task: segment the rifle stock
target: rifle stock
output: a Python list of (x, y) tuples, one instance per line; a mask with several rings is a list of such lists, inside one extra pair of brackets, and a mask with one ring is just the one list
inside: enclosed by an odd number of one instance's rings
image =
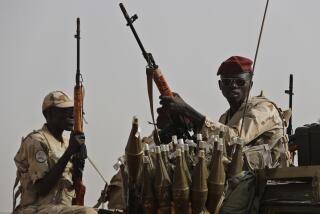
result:
[(161, 95), (166, 96), (173, 96), (173, 93), (170, 88), (164, 76), (159, 68), (158, 68), (153, 71), (153, 78), (156, 85)]
[(83, 89), (82, 85), (76, 85), (74, 88), (74, 130), (72, 130), (76, 133), (83, 133), (83, 117), (82, 113), (83, 97)]

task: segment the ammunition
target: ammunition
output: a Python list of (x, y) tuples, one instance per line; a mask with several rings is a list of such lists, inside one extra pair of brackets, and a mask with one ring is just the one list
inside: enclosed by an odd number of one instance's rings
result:
[(219, 143), (215, 148), (213, 160), (212, 165), (210, 170), (210, 174), (208, 180), (208, 199), (206, 204), (208, 211), (212, 214), (214, 214), (218, 212), (218, 205), (220, 204), (221, 196), (222, 196), (224, 191), (225, 177), (225, 173), (224, 166), (222, 161), (223, 153), (223, 143), (219, 138)]
[(157, 204), (159, 210), (158, 211), (162, 214), (170, 214), (171, 212), (171, 200), (172, 196), (171, 193), (171, 180), (161, 157), (161, 151), (160, 146), (156, 146), (155, 149), (156, 156), (155, 169), (155, 174), (154, 187)]
[(208, 173), (206, 160), (205, 156), (205, 152), (201, 149), (199, 152), (199, 160), (197, 164), (194, 169), (192, 178), (191, 195), (192, 213), (194, 214), (198, 214), (206, 211), (206, 204), (208, 193), (208, 188), (207, 183)]
[(154, 166), (153, 161), (151, 157), (151, 154), (150, 149), (148, 144), (145, 144), (144, 149), (144, 155), (147, 156), (150, 160), (150, 165), (152, 172), (154, 170)]
[(191, 171), (194, 168), (196, 160), (195, 159), (195, 152), (197, 148), (197, 144), (192, 140), (187, 139), (186, 141), (185, 141), (189, 148), (189, 154), (191, 167)]
[(202, 141), (202, 134), (200, 133), (199, 132), (196, 136), (197, 142)]
[(164, 144), (160, 145), (161, 151), (161, 156), (165, 166), (169, 175), (170, 179), (172, 179), (173, 175), (173, 169), (170, 162), (169, 161), (167, 146), (168, 145), (162, 145)]
[(171, 141), (168, 145), (169, 149), (169, 151), (173, 151), (173, 143)]
[(242, 172), (243, 168), (243, 156), (242, 152), (243, 144), (243, 140), (237, 137), (236, 137), (232, 139), (235, 148), (230, 165), (228, 172), (228, 177), (233, 177), (237, 175)]
[[(216, 153), (217, 151), (217, 147), (219, 144), (219, 136), (217, 135), (213, 135), (210, 137), (210, 141), (212, 142), (211, 144), (213, 148), (213, 150), (211, 154), (208, 166), (208, 169), (211, 170), (213, 163), (214, 157), (218, 156), (217, 155)], [(220, 140), (221, 143), (224, 143), (222, 142), (224, 141)]]
[(184, 145), (184, 141), (181, 137), (181, 139), (178, 139), (178, 145), (179, 147), (177, 148), (180, 148), (182, 156), (181, 155), (184, 170), (188, 180), (188, 184), (191, 185), (192, 180), (190, 179), (192, 179), (190, 173), (185, 157)]
[(184, 154), (185, 158), (184, 156), (188, 169), (190, 170), (188, 171), (192, 170), (193, 167), (192, 162), (189, 151), (189, 146), (188, 144), (184, 144)]
[(149, 157), (148, 156), (144, 156), (143, 162), (144, 160), (143, 169), (143, 174), (142, 193), (142, 200), (143, 210), (144, 214), (155, 214), (156, 212), (155, 199), (153, 189), (153, 179), (154, 179), (152, 175), (151, 162)]
[(202, 150), (206, 153), (206, 149), (207, 151), (206, 146), (206, 142), (204, 141), (199, 141), (198, 147), (198, 151), (197, 155), (199, 156), (199, 151)]
[(127, 164), (129, 180), (130, 185), (131, 184), (136, 184), (138, 180), (142, 170), (143, 160), (143, 145), (141, 141), (139, 128), (138, 121), (138, 120), (135, 116), (132, 123), (132, 127), (127, 144), (125, 149)]
[(133, 214), (138, 213), (141, 208), (138, 202), (139, 200), (137, 196), (139, 191), (139, 186), (142, 184), (137, 182), (140, 180), (143, 164), (143, 145), (141, 141), (138, 120), (135, 116), (132, 123), (132, 127), (127, 144), (125, 149), (127, 165), (128, 175), (128, 212), (129, 214)]
[(200, 142), (204, 142), (202, 140), (202, 134), (200, 133), (199, 132), (196, 136), (197, 147), (197, 151), (196, 152), (198, 158), (199, 154), (199, 150), (201, 149), (200, 146)]
[(176, 151), (176, 166), (174, 172), (173, 185), (172, 187), (173, 191), (173, 195), (174, 209), (176, 214), (184, 214), (189, 213), (190, 206), (189, 205), (189, 185), (188, 181), (183, 164), (183, 156), (181, 152), (181, 149), (178, 148)]
[(175, 135), (172, 136), (172, 141), (173, 151), (175, 151), (177, 147), (178, 143), (177, 136)]
[(226, 158), (227, 156), (227, 152), (225, 138), (226, 133), (227, 129), (226, 131), (227, 128), (224, 126), (220, 126), (219, 137), (220, 141), (222, 141), (223, 145), (223, 154)]

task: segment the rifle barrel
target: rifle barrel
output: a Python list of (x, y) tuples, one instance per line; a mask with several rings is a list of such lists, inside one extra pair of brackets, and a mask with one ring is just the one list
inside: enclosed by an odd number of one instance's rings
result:
[(76, 85), (80, 85), (80, 75), (81, 77), (80, 70), (80, 18), (77, 18), (77, 28), (75, 37), (77, 40), (77, 62), (76, 79)]
[(134, 35), (135, 38), (142, 52), (143, 57), (144, 57), (147, 62), (149, 66), (149, 67), (156, 68), (157, 68), (157, 65), (155, 63), (152, 55), (146, 51), (135, 29), (133, 25), (133, 23), (138, 17), (136, 14), (131, 17), (128, 14), (123, 4), (124, 3), (120, 3), (119, 5), (122, 12), (127, 22), (127, 26), (129, 26)]

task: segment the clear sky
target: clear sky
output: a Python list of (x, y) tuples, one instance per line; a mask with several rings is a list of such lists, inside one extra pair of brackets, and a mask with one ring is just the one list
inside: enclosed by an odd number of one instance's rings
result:
[[(81, 70), (86, 88), (85, 109), (88, 124), (84, 127), (87, 139), (88, 154), (109, 181), (115, 171), (112, 167), (118, 157), (123, 154), (131, 126), (132, 117), (136, 115), (140, 120), (143, 135), (148, 135), (153, 128), (146, 122), (151, 120), (148, 104), (145, 71), (146, 64), (129, 28), (125, 26), (125, 21), (116, 0), (102, 0), (90, 1), (80, 0), (56, 1), (40, 0), (0, 0), (0, 69), (1, 117), (0, 131), (1, 143), (0, 158), (1, 176), (0, 211), (10, 211), (12, 204), (12, 188), (15, 176), (15, 167), (13, 158), (19, 147), (21, 138), (33, 130), (41, 128), (44, 121), (41, 111), (42, 100), (49, 91), (60, 89), (72, 94), (76, 67), (76, 41), (74, 37), (77, 17), (81, 17)], [(253, 59), (266, 0), (231, 0), (227, 1), (209, 0), (198, 1), (182, 0), (132, 0), (123, 1), (130, 14), (137, 13), (139, 17), (135, 26), (147, 50), (151, 52), (173, 90), (179, 92), (182, 97), (202, 113), (214, 120), (229, 107), (218, 89), (216, 71), (222, 61), (233, 55), (243, 55)], [(289, 73), (294, 74), (294, 128), (303, 124), (315, 122), (320, 118), (318, 92), (320, 88), (319, 79), (319, 55), (320, 45), (319, 14), (320, 0), (271, 0), (262, 38), (254, 79), (253, 95), (258, 94), (263, 88), (265, 95), (285, 109), (288, 105), (288, 97), (284, 92), (288, 87)], [(94, 205), (105, 183), (87, 162), (83, 181), (87, 187), (86, 204), (90, 206)], [(159, 93), (155, 89), (155, 104)]]

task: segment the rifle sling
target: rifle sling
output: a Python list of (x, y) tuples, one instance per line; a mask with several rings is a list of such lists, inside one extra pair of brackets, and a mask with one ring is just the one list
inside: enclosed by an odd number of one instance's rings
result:
[(156, 137), (154, 137), (154, 141), (156, 145), (160, 145), (160, 139), (157, 127), (156, 128), (156, 123), (154, 117), (153, 100), (153, 75), (154, 69), (147, 68), (146, 70), (147, 80), (148, 98), (149, 98), (150, 110), (151, 111), (152, 121), (154, 128), (155, 135), (152, 136), (155, 136), (156, 134)]

